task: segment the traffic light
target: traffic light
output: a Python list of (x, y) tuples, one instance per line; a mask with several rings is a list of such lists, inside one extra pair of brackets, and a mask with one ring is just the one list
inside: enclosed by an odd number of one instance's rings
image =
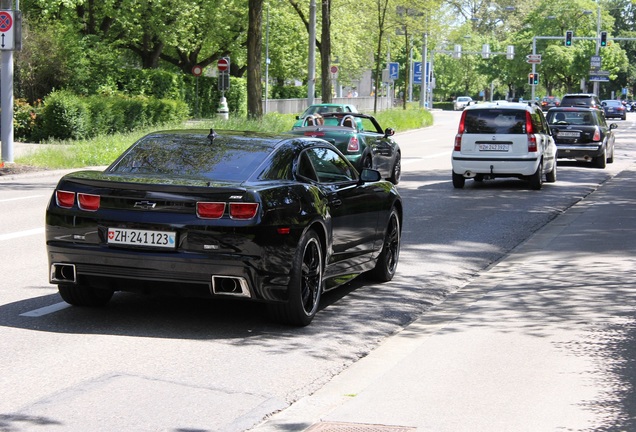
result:
[(574, 31), (569, 30), (567, 32), (566, 30), (565, 41), (565, 46), (568, 47), (572, 46), (573, 32)]
[(529, 85), (533, 85), (534, 83), (534, 74), (532, 73), (531, 72), (528, 76), (528, 83)]
[(538, 73), (534, 73), (533, 76), (533, 85), (538, 85), (539, 83), (539, 75)]
[(602, 47), (606, 47), (607, 45), (607, 32), (603, 31), (600, 34), (600, 46)]

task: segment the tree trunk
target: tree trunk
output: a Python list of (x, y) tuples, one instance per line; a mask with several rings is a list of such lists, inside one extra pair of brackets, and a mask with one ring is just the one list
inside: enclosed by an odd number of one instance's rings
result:
[(320, 49), (321, 57), (321, 77), (322, 103), (332, 103), (332, 86), (330, 73), (331, 61), (331, 36), (330, 32), (331, 22), (330, 18), (331, 0), (322, 0), (322, 22), (321, 45)]
[(248, 118), (259, 119), (263, 117), (262, 104), (261, 62), (262, 40), (262, 18), (263, 0), (249, 0), (249, 22), (247, 42), (247, 55), (248, 59), (247, 76), (247, 94)]

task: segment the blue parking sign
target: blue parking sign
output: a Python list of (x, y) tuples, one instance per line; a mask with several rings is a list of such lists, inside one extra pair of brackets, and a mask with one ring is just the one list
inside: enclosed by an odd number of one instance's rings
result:
[(395, 62), (391, 62), (387, 65), (389, 65), (389, 79), (393, 80), (397, 80), (398, 79), (399, 69), (399, 63)]

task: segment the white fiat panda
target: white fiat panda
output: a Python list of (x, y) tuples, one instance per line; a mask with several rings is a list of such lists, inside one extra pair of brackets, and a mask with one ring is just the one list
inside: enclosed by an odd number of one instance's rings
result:
[(473, 179), (478, 182), (499, 177), (515, 177), (529, 181), (531, 189), (541, 189), (544, 177), (547, 182), (556, 182), (557, 159), (556, 158), (557, 148), (540, 106), (534, 102), (526, 103), (498, 102), (468, 106), (462, 114), (452, 153), (452, 179), (454, 188), (463, 188), (466, 179)]

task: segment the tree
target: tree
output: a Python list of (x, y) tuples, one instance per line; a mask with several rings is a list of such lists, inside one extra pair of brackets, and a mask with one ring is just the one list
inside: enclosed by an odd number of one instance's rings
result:
[(249, 18), (247, 42), (247, 55), (248, 59), (247, 78), (247, 91), (248, 117), (253, 118), (261, 118), (263, 114), (262, 109), (262, 85), (261, 80), (262, 26), (262, 20), (263, 0), (249, 0)]

